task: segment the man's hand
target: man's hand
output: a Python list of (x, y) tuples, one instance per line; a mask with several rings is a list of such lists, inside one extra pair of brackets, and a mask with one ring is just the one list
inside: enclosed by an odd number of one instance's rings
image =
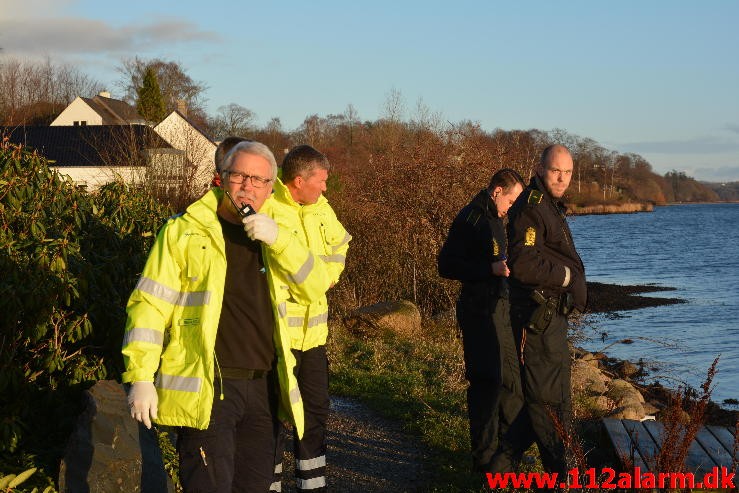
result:
[(493, 274), (497, 276), (508, 277), (510, 273), (510, 271), (505, 260), (501, 260), (496, 262), (492, 263), (492, 270)]
[(257, 213), (249, 216), (243, 219), (244, 229), (250, 239), (261, 241), (270, 246), (276, 241), (278, 233), (278, 225), (273, 219), (266, 215)]
[(157, 411), (158, 397), (153, 382), (143, 381), (133, 383), (128, 392), (128, 402), (132, 417), (143, 424), (149, 429), (151, 428), (151, 422), (150, 418), (157, 419)]
[(573, 296), (573, 307), (582, 312), (584, 312), (587, 302), (587, 285), (584, 276), (578, 273), (573, 271), (573, 278), (570, 284), (569, 289)]

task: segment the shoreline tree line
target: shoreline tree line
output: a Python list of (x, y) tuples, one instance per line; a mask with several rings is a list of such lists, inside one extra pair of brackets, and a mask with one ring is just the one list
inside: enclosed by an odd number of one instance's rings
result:
[[(207, 84), (193, 80), (179, 63), (157, 58), (147, 60), (134, 57), (121, 60), (117, 68), (120, 78), (115, 83), (121, 98), (136, 107), (146, 120), (157, 123), (171, 110), (187, 108), (187, 117), (216, 141), (232, 134), (265, 142), (279, 156), (290, 146), (303, 142), (328, 152), (330, 158), (355, 161), (348, 166), (359, 166), (378, 146), (367, 148), (368, 138), (384, 150), (389, 146), (392, 150), (400, 126), (418, 143), (431, 143), (436, 140), (453, 145), (457, 141), (459, 149), (449, 149), (450, 153), (440, 157), (452, 166), (457, 162), (464, 165), (475, 159), (494, 158), (488, 164), (492, 169), (501, 161), (508, 166), (529, 167), (539, 148), (547, 142), (562, 143), (570, 148), (576, 163), (576, 172), (568, 199), (577, 205), (614, 204), (631, 201), (653, 203), (739, 201), (739, 183), (701, 183), (675, 169), (661, 176), (653, 172), (650, 163), (638, 154), (611, 151), (592, 139), (571, 134), (563, 129), (543, 130), (486, 130), (474, 121), (446, 122), (419, 100), (409, 116), (401, 92), (392, 89), (388, 95), (383, 116), (375, 121), (362, 121), (350, 103), (342, 114), (310, 115), (294, 130), (284, 130), (279, 117), (273, 117), (263, 126), (257, 125), (254, 112), (236, 102), (219, 107), (215, 115), (209, 115), (204, 106)], [(7, 126), (30, 125), (47, 125), (77, 96), (90, 97), (105, 89), (102, 84), (75, 67), (55, 63), (48, 57), (40, 62), (5, 56), (0, 59), (0, 124)], [(406, 155), (392, 156), (397, 161), (402, 161)]]

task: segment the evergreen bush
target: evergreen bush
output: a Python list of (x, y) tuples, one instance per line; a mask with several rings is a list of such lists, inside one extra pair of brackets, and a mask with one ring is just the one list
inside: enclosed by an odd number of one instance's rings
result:
[(49, 169), (46, 160), (27, 149), (3, 141), (0, 145), (0, 318), (0, 421), (0, 457), (6, 465), (22, 452), (18, 466), (37, 451), (50, 455), (40, 460), (54, 466), (63, 446), (79, 411), (80, 392), (102, 378), (119, 379), (121, 369), (120, 348), (125, 320), (125, 304), (140, 272), (157, 231), (171, 211), (143, 192), (119, 182), (109, 184), (94, 194), (76, 186), (72, 181)]

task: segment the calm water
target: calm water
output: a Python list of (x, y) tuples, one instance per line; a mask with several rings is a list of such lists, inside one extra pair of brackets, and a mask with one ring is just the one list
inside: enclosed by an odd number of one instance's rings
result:
[[(588, 280), (617, 284), (652, 284), (677, 288), (677, 290), (645, 294), (649, 296), (683, 298), (688, 303), (620, 312), (615, 317), (594, 316), (591, 321), (598, 330), (590, 333), (595, 339), (583, 345), (591, 350), (598, 350), (624, 337), (635, 340), (632, 345), (616, 344), (605, 350), (609, 355), (635, 361), (640, 358), (660, 364), (660, 371), (654, 373), (663, 384), (673, 385), (682, 380), (696, 387), (702, 382), (710, 365), (716, 356), (721, 354), (712, 398), (718, 402), (728, 398), (739, 399), (739, 204), (701, 204), (660, 207), (651, 213), (569, 217), (569, 221), (577, 247), (585, 264)], [(600, 332), (608, 333), (604, 342), (600, 336)]]

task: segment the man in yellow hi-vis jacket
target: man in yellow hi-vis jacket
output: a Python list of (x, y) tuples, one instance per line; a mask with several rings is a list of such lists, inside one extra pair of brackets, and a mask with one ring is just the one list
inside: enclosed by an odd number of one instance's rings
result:
[[(292, 149), (285, 157), (281, 166), (282, 180), (277, 179), (274, 188), (274, 194), (265, 203), (264, 212), (281, 224), (285, 224), (300, 237), (302, 242), (325, 263), (328, 270), (332, 286), (337, 282), (344, 268), (346, 255), (351, 237), (338, 220), (333, 210), (324, 196), (329, 169), (329, 162), (323, 154), (308, 145), (301, 145)], [(287, 313), (292, 351), (297, 361), (296, 374), (303, 401), (305, 416), (305, 431), (302, 438), (295, 437), (294, 453), (296, 460), (296, 485), (298, 491), (323, 492), (326, 487), (326, 445), (325, 440), (326, 424), (329, 408), (328, 379), (328, 364), (325, 345), (328, 333), (328, 307), (325, 294), (307, 306), (295, 302), (287, 301)], [(275, 480), (270, 491), (280, 491), (284, 437), (284, 433), (280, 428), (275, 463)]]
[[(180, 462), (180, 479), (185, 491), (266, 492), (272, 482), (277, 398), (270, 374), (276, 366), (282, 407), (292, 419), (299, 437), (304, 429), (302, 401), (294, 374), (295, 358), (291, 352), (286, 302), (308, 305), (322, 298), (333, 280), (324, 262), (311, 252), (293, 230), (258, 212), (271, 192), (277, 169), (274, 157), (268, 147), (256, 142), (241, 142), (228, 153), (222, 165), (222, 185), (209, 191), (182, 214), (168, 220), (158, 235), (141, 276), (127, 304), (128, 315), (122, 350), (125, 364), (124, 383), (131, 383), (128, 398), (132, 416), (149, 428), (153, 422), (179, 427), (177, 445)], [(224, 193), (231, 194), (238, 208)]]

